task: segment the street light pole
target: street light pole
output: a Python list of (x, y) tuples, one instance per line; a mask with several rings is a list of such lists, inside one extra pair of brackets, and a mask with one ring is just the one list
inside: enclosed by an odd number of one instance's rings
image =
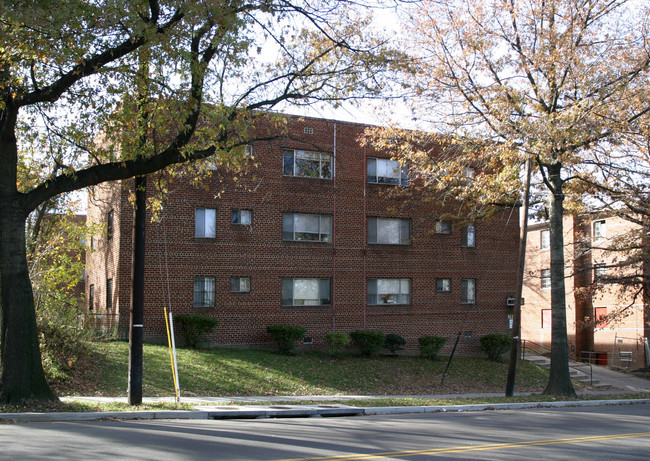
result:
[(530, 158), (526, 160), (525, 168), (526, 180), (524, 194), (523, 212), (521, 214), (520, 238), (519, 247), (519, 266), (517, 278), (516, 296), (514, 305), (512, 337), (508, 372), (505, 395), (511, 397), (514, 393), (516, 370), (521, 340), (521, 303), (525, 265), (526, 243), (527, 237), (529, 201), (531, 176), (532, 162)]

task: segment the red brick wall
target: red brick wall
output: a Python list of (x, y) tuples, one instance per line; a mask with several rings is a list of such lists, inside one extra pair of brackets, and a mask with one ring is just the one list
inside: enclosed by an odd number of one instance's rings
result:
[[(603, 365), (606, 357), (607, 365), (630, 367), (645, 367), (645, 356), (643, 344), (644, 330), (648, 308), (639, 296), (635, 301), (633, 294), (636, 290), (623, 291), (617, 284), (594, 285), (594, 264), (604, 263), (611, 266), (621, 259), (621, 254), (605, 250), (616, 236), (623, 236), (636, 227), (629, 222), (614, 216), (600, 218), (589, 216), (565, 217), (564, 223), (565, 237), (567, 326), (570, 348), (575, 358), (579, 359), (588, 353), (599, 354)], [(541, 289), (539, 276), (541, 269), (550, 267), (550, 252), (540, 248), (540, 232), (549, 227), (545, 224), (530, 226), (527, 243), (526, 270), (523, 296), (526, 304), (522, 308), (522, 338), (551, 347), (551, 328), (542, 328), (542, 310), (551, 309), (550, 289)], [(623, 315), (605, 325), (594, 322), (595, 310), (605, 308), (608, 314), (624, 310)], [(603, 220), (606, 224), (606, 237), (598, 242), (593, 235), (593, 222)], [(639, 266), (622, 269), (611, 267), (607, 269), (609, 275), (629, 273), (642, 270)], [(632, 363), (621, 362), (619, 351), (632, 352), (633, 358)]]
[[(118, 327), (118, 322), (128, 320), (130, 301), (130, 292), (131, 266), (130, 253), (123, 250), (131, 247), (132, 231), (131, 226), (132, 218), (129, 217), (132, 212), (125, 187), (121, 181), (94, 186), (89, 192), (87, 222), (88, 226), (94, 231), (87, 241), (89, 248), (86, 254), (86, 301), (90, 319), (99, 329), (109, 332)], [(106, 304), (107, 292), (106, 293), (108, 279), (113, 279), (112, 308), (108, 309)], [(113, 211), (113, 237), (109, 240), (107, 236), (107, 219), (109, 211)], [(94, 288), (94, 299), (92, 311), (87, 303), (90, 302), (88, 292), (92, 284)], [(127, 220), (122, 218), (126, 212)]]
[[(236, 184), (228, 180), (221, 182), (217, 176), (206, 181), (206, 188), (191, 187), (186, 176), (171, 181), (159, 222), (147, 221), (145, 333), (147, 340), (163, 341), (166, 335), (162, 307), (170, 307), (174, 313), (200, 313), (214, 316), (221, 321), (210, 341), (222, 345), (266, 345), (270, 343), (265, 327), (275, 323), (297, 323), (307, 328), (307, 336), (314, 338), (314, 347), (320, 347), (325, 332), (372, 328), (405, 336), (411, 349), (416, 349), (418, 336), (435, 334), (450, 337), (446, 349), (451, 349), (457, 332), (471, 332), (471, 337), (462, 336), (460, 352), (476, 352), (479, 337), (490, 332), (508, 332), (505, 300), (515, 292), (518, 228), (517, 211), (506, 210), (489, 221), (476, 223), (476, 248), (462, 248), (460, 226), (454, 224), (450, 235), (435, 234), (435, 219), (444, 211), (432, 203), (408, 203), (403, 199), (387, 197), (397, 186), (366, 183), (366, 157), (390, 157), (359, 145), (358, 139), (366, 126), (319, 119), (291, 119), (287, 138), (253, 143), (254, 163)], [(118, 282), (116, 303), (123, 314), (129, 311), (132, 209), (126, 199), (127, 191), (115, 184), (111, 204), (119, 209), (119, 255), (115, 246), (97, 250), (89, 260), (89, 282), (113, 273)], [(282, 241), (282, 214), (286, 212), (319, 213), (333, 215), (334, 235), (332, 243)], [(283, 148), (299, 148), (336, 154), (335, 179), (285, 177), (282, 173)], [(283, 277), (331, 278), (332, 282), (332, 306), (282, 307), (281, 281)], [(366, 217), (411, 218), (412, 244), (407, 246), (367, 244)], [(403, 305), (368, 306), (366, 290), (368, 278), (407, 278), (411, 280), (411, 304)], [(216, 307), (196, 310), (193, 306), (193, 281), (198, 275), (216, 278)], [(196, 206), (217, 209), (216, 239), (194, 238), (194, 215)], [(477, 279), (476, 305), (461, 305), (461, 281), (464, 277)], [(231, 224), (231, 209), (252, 209), (253, 219), (251, 227)], [(230, 293), (230, 276), (251, 277), (251, 293)], [(436, 293), (435, 282), (437, 277), (452, 279), (451, 293)], [(304, 127), (313, 128), (313, 134), (304, 134)]]

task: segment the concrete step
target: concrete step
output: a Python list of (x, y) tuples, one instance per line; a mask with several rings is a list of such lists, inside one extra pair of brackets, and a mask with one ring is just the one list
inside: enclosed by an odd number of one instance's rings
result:
[[(590, 382), (590, 378), (588, 373), (579, 369), (574, 368), (570, 368), (569, 372), (572, 379), (595, 386), (603, 385), (599, 381), (595, 379)], [(524, 358), (524, 360), (546, 369), (550, 369), (550, 359), (546, 357), (538, 356), (532, 356), (528, 358)], [(580, 366), (580, 364), (571, 364), (571, 366)]]

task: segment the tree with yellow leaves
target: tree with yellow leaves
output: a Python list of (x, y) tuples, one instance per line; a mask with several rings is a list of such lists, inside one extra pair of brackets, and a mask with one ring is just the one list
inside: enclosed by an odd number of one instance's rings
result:
[[(33, 293), (28, 274), (24, 225), (31, 212), (54, 197), (104, 182), (145, 175), (180, 163), (210, 157), (223, 174), (244, 159), (244, 146), (250, 141), (251, 125), (260, 111), (269, 111), (282, 102), (308, 104), (318, 101), (337, 101), (377, 94), (382, 84), (382, 72), (395, 58), (368, 28), (369, 17), (363, 1), (337, 0), (142, 0), (126, 1), (104, 0), (29, 0), (1, 2), (0, 8), (0, 403), (19, 403), (27, 399), (55, 399), (44, 377), (39, 352)], [(29, 166), (42, 172), (35, 183), (22, 183), (18, 174), (21, 152), (36, 152)], [(149, 55), (146, 76), (139, 72), (138, 56)], [(144, 105), (136, 92), (145, 86), (150, 96)]]
[[(415, 5), (405, 27), (412, 59), (404, 72), (404, 83), (413, 90), (411, 101), (415, 119), (429, 122), (428, 128), (439, 134), (434, 140), (417, 133), (406, 134), (399, 130), (391, 130), (382, 137), (383, 143), (392, 145), (411, 166), (412, 171), (429, 190), (457, 200), (463, 210), (485, 213), (493, 206), (516, 199), (520, 185), (520, 166), (528, 159), (532, 160), (550, 223), (551, 249), (552, 345), (550, 379), (544, 393), (561, 396), (575, 396), (569, 375), (565, 304), (565, 268), (562, 218), (567, 210), (584, 209), (584, 195), (593, 191), (590, 181), (597, 181), (599, 166), (621, 164), (612, 147), (631, 124), (647, 121), (650, 110), (648, 79), (650, 48), (647, 34), (650, 23), (648, 7), (642, 0), (451, 0), (445, 2), (425, 1)], [(476, 173), (473, 180), (461, 179), (469, 167)]]

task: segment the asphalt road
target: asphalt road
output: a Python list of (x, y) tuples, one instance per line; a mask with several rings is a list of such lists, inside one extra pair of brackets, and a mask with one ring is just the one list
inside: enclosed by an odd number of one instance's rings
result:
[(539, 459), (550, 460), (585, 459), (650, 460), (650, 404), (597, 407), (420, 414), (362, 417), (252, 420), (112, 421), (6, 424), (0, 425), (0, 459), (38, 460), (47, 459), (88, 460), (121, 459), (155, 460), (277, 460), (314, 459), (359, 460), (394, 459), (413, 460), (438, 459), (491, 459), (508, 460)]

